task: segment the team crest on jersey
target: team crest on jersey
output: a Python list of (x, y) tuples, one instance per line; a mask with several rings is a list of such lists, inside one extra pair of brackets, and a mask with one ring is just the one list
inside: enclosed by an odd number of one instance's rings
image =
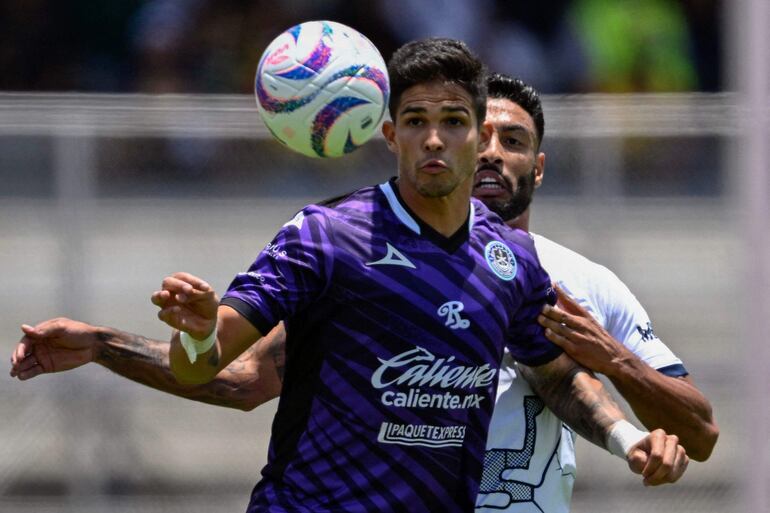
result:
[(490, 241), (485, 248), (485, 258), (490, 268), (497, 276), (503, 280), (508, 281), (512, 280), (516, 276), (517, 270), (517, 263), (514, 254), (508, 246), (499, 241)]

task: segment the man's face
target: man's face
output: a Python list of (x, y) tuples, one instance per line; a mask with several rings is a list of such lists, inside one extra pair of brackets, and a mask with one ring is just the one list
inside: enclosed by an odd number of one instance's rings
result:
[(471, 95), (458, 85), (439, 82), (414, 85), (402, 94), (396, 113), (396, 120), (383, 124), (383, 130), (389, 149), (397, 155), (401, 186), (413, 189), (424, 197), (435, 198), (447, 196), (465, 182), (470, 189), (470, 180), (473, 175), (481, 137), (485, 143), (491, 133), (488, 129), (480, 133)]
[(536, 151), (538, 145), (536, 128), (532, 117), (520, 106), (508, 99), (490, 98), (488, 102), (486, 122), (494, 127), (491, 138), (478, 154), (474, 184), (473, 195), (507, 221), (517, 218), (528, 208), (535, 188), (539, 187), (542, 181), (545, 155)]

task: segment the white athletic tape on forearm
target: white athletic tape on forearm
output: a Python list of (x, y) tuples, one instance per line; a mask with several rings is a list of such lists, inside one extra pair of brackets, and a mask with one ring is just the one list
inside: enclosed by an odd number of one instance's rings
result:
[(213, 347), (216, 341), (216, 336), (217, 330), (215, 326), (213, 331), (203, 340), (199, 340), (194, 338), (187, 333), (183, 331), (180, 332), (180, 342), (186, 353), (191, 364), (195, 363), (199, 354), (205, 353)]
[(609, 452), (627, 461), (627, 456), (631, 448), (648, 435), (649, 433), (638, 429), (626, 420), (620, 420), (613, 424), (609, 431), (607, 439), (607, 448)]

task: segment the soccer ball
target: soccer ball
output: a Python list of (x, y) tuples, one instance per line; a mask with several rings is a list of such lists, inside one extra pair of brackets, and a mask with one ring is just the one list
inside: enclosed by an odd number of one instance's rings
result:
[(351, 152), (363, 144), (378, 131), (387, 107), (390, 91), (386, 65), (378, 50), (367, 38), (355, 30), (342, 24), (329, 21), (310, 21), (295, 26), (285, 31), (270, 43), (260, 59), (255, 80), (255, 91), (258, 109), (265, 124), (272, 134), (290, 149), (312, 157), (338, 157)]

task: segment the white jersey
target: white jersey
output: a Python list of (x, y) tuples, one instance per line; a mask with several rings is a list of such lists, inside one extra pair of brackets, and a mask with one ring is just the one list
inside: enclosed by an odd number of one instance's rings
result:
[[(568, 512), (576, 473), (574, 433), (555, 416), (534, 393), (525, 380), (517, 376), (513, 361), (507, 353), (500, 371), (496, 405), (490, 426), (482, 478), (476, 509), (483, 512), (552, 513)], [(654, 333), (648, 314), (623, 282), (607, 268), (591, 261), (579, 254), (536, 234), (532, 234), (541, 264), (555, 282), (589, 311), (610, 334), (651, 367), (671, 376), (682, 376), (688, 374), (680, 361)]]

